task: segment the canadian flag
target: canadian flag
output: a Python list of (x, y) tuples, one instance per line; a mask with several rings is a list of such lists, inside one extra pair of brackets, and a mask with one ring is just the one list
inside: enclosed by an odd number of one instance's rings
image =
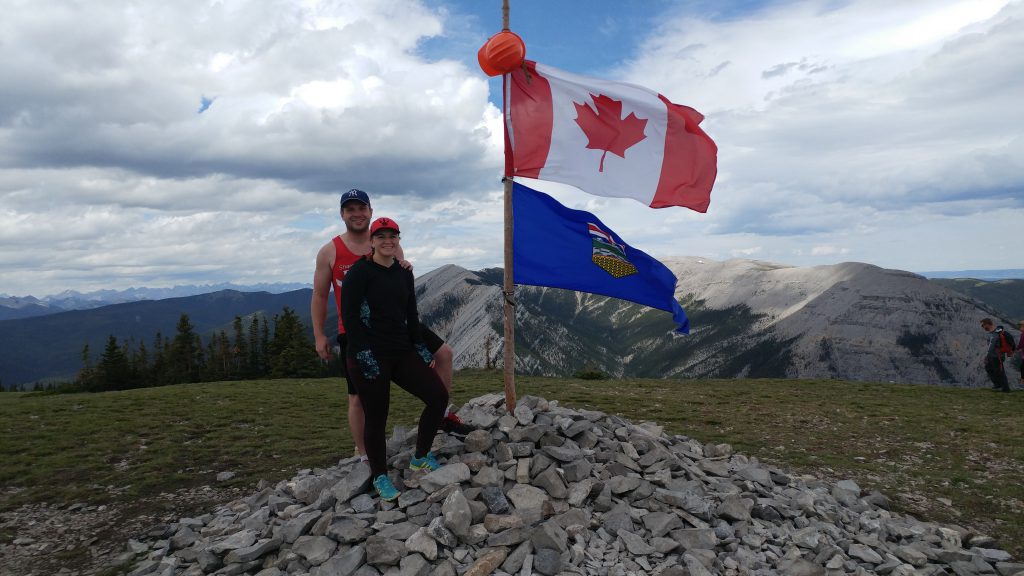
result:
[(694, 109), (673, 103), (661, 95), (643, 87), (581, 76), (529, 61), (505, 77), (506, 175), (561, 182), (595, 195), (633, 198), (654, 208), (681, 206), (706, 213), (717, 172), (717, 145), (699, 126), (704, 117)]

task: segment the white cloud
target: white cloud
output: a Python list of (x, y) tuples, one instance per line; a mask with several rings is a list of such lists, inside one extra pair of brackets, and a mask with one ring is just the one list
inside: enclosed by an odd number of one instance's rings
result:
[[(473, 269), (502, 264), (502, 117), (488, 99), (495, 84), (469, 65), (482, 38), (460, 4), (430, 8), (415, 0), (309, 0), (61, 3), (7, 0), (0, 28), (0, 237), (1, 292), (20, 294), (181, 283), (307, 281), (317, 247), (340, 230), (336, 195), (354, 185), (372, 192), (376, 213), (407, 222), (402, 241), (419, 274), (451, 262)], [(719, 144), (720, 173), (708, 215), (681, 209), (652, 210), (633, 201), (588, 196), (562, 186), (538, 185), (569, 206), (594, 212), (630, 244), (655, 256), (753, 257), (793, 264), (831, 263), (840, 258), (914, 270), (1020, 267), (1014, 250), (992, 249), (992, 230), (1016, 230), (1024, 213), (1024, 111), (1017, 101), (1024, 90), (1024, 3), (1018, 0), (843, 1), (781, 2), (719, 20), (669, 13), (647, 38), (599, 37), (600, 42), (637, 42), (630, 58), (607, 76), (649, 86), (706, 114), (705, 128)], [(471, 55), (461, 60), (446, 58), (439, 45)]]
[(5, 78), (0, 105), (0, 262), (9, 267), (0, 291), (42, 295), (69, 287), (89, 289), (125, 284), (164, 285), (207, 277), (237, 281), (294, 281), (309, 278), (316, 248), (338, 229), (336, 194), (355, 185), (371, 191), (382, 207), (401, 195), (446, 201), (497, 186), (502, 141), (500, 113), (488, 101), (488, 82), (480, 73), (452, 60), (426, 60), (417, 54), (419, 42), (445, 33), (441, 17), (417, 2), (277, 2), (112, 2), (96, 5), (9, 3), (0, 27), (0, 77)]
[(812, 246), (810, 253), (815, 256), (829, 256), (842, 254), (846, 254), (850, 251), (848, 249), (829, 245)]
[[(442, 22), (416, 2), (310, 3), (238, 2), (212, 4), (108, 3), (103, 7), (65, 5), (10, 11), (5, 19), (5, 57), (0, 64), (0, 76), (16, 80), (19, 87), (0, 104), (0, 156), (21, 166), (111, 166), (158, 177), (225, 175), (242, 178), (271, 178), (313, 189), (334, 189), (348, 180), (376, 180), (396, 192), (413, 189), (425, 180), (449, 190), (490, 175), (478, 159), (492, 165), (499, 160), (483, 118), (488, 114), (487, 82), (481, 75), (452, 60), (426, 61), (414, 53), (419, 40), (442, 33)], [(401, 165), (384, 179), (375, 172)], [(213, 100), (205, 112), (197, 113), (204, 99)], [(460, 171), (449, 169), (454, 162), (463, 164)], [(72, 20), (79, 25), (63, 29)]]
[(731, 250), (731, 256), (738, 258), (753, 258), (757, 256), (762, 250), (762, 248), (758, 246), (753, 247), (743, 248), (738, 248)]
[[(827, 263), (826, 257), (845, 256), (920, 270), (921, 252), (878, 250), (872, 245), (904, 236), (907, 219), (926, 220), (922, 231), (932, 232), (939, 221), (956, 221), (980, 232), (995, 209), (1024, 217), (1024, 109), (1015, 103), (1024, 86), (1024, 3), (1001, 1), (884, 2), (865, 0), (834, 4), (812, 1), (779, 4), (748, 16), (715, 22), (687, 16), (668, 20), (620, 73), (629, 80), (652, 87), (706, 114), (705, 128), (719, 144), (719, 176), (709, 213), (700, 223), (707, 236), (694, 240), (708, 252), (735, 254), (735, 249), (711, 248), (735, 233), (762, 235), (766, 252), (795, 263)], [(983, 234), (968, 234), (929, 269), (964, 267), (983, 249)], [(837, 253), (811, 247), (848, 245)], [(790, 254), (780, 248), (791, 243)], [(1002, 267), (1014, 265), (1003, 258)]]

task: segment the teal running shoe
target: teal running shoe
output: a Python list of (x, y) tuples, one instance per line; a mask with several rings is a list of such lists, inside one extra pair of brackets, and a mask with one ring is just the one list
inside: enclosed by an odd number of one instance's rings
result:
[(380, 498), (385, 501), (393, 501), (399, 497), (400, 493), (393, 484), (390, 479), (386, 474), (382, 474), (373, 479), (373, 485)]
[(423, 470), (428, 469), (429, 471), (433, 471), (439, 469), (440, 465), (437, 461), (432, 452), (428, 452), (425, 456), (421, 458), (413, 457), (410, 462), (410, 468), (413, 470)]

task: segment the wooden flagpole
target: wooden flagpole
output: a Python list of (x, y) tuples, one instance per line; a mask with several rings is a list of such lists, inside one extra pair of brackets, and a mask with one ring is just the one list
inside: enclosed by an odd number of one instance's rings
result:
[[(504, 177), (504, 269), (503, 292), (504, 327), (504, 384), (506, 407), (511, 414), (516, 408), (515, 374), (515, 347), (514, 334), (515, 312), (512, 244), (513, 240), (512, 201), (513, 181), (511, 175)], [(510, 24), (509, 10), (509, 0), (503, 0), (502, 12), (503, 18), (503, 30), (508, 32)], [(503, 79), (503, 113), (507, 114), (507, 106), (505, 85), (508, 80), (507, 73)], [(507, 117), (504, 123), (505, 135), (506, 157), (508, 153), (509, 139), (507, 134), (508, 126)]]

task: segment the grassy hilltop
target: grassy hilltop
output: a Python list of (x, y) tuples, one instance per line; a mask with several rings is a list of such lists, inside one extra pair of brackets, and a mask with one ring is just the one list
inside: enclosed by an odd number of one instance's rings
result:
[[(791, 473), (807, 473), (831, 480), (851, 478), (867, 489), (877, 488), (891, 497), (899, 510), (923, 519), (971, 526), (998, 538), (1001, 546), (1020, 558), (1024, 549), (1024, 393), (998, 394), (985, 390), (818, 380), (583, 380), (567, 378), (518, 377), (517, 395), (537, 395), (570, 406), (618, 414), (635, 422), (650, 420), (665, 426), (666, 432), (687, 435), (702, 442), (729, 443), (739, 452), (770, 462)], [(294, 379), (193, 384), (93, 394), (45, 395), (0, 393), (0, 513), (27, 504), (130, 503), (131, 514), (158, 517), (162, 514), (199, 515), (221, 501), (190, 501), (193, 510), (167, 504), (166, 497), (178, 490), (203, 486), (232, 487), (244, 495), (253, 492), (260, 478), (274, 482), (292, 477), (298, 469), (328, 466), (353, 453), (344, 411), (345, 396), (337, 379)], [(464, 371), (456, 374), (455, 403), (503, 389), (500, 372)], [(414, 398), (394, 387), (390, 425), (414, 422), (419, 409)], [(216, 474), (230, 470), (237, 475), (227, 483), (217, 483)], [(0, 542), (11, 542), (17, 534), (0, 530)], [(122, 538), (127, 536), (113, 532), (99, 537)]]

